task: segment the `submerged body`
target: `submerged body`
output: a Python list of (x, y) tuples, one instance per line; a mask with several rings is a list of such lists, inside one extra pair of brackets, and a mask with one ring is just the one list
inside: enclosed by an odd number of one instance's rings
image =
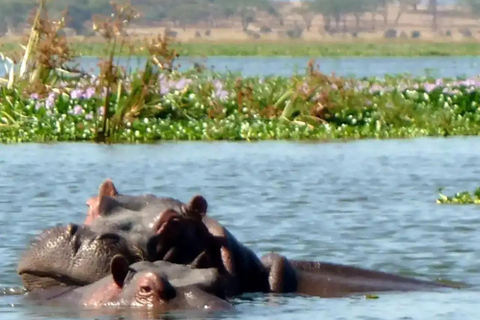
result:
[(190, 274), (181, 265), (149, 264), (140, 263), (131, 265), (121, 256), (116, 256), (112, 259), (111, 268), (111, 274), (89, 285), (78, 287), (53, 287), (37, 290), (27, 293), (26, 297), (35, 303), (77, 307), (89, 309), (112, 308), (124, 308), (147, 309), (157, 312), (163, 312), (173, 310), (230, 310), (232, 306), (227, 301), (207, 292), (207, 290), (215, 291), (220, 284), (220, 280), (215, 270), (197, 270)]
[[(432, 282), (418, 280), (386, 273), (329, 263), (291, 260), (274, 253), (268, 254), (260, 259), (253, 251), (241, 243), (221, 224), (207, 215), (207, 201), (201, 196), (195, 196), (187, 203), (168, 197), (157, 197), (153, 195), (134, 196), (119, 194), (112, 182), (108, 180), (102, 184), (98, 195), (88, 200), (89, 209), (84, 226), (70, 225), (66, 227), (57, 227), (45, 232), (24, 255), (18, 269), (26, 287), (30, 290), (58, 285), (77, 286), (94, 283), (109, 273), (108, 261), (116, 254), (122, 254), (130, 264), (141, 260), (154, 261), (166, 261), (199, 269), (214, 268), (223, 280), (222, 286), (203, 287), (196, 281), (196, 287), (220, 297), (228, 297), (250, 292), (296, 293), (324, 297), (332, 297), (381, 291), (434, 290), (448, 286)], [(176, 282), (184, 278), (188, 284), (188, 272), (177, 270)]]
[[(325, 297), (334, 297), (352, 294), (385, 291), (431, 290), (445, 288), (449, 286), (429, 281), (424, 281), (392, 274), (332, 263), (290, 260), (280, 255), (272, 253), (266, 255), (259, 259), (255, 253), (241, 243), (224, 227), (206, 214), (207, 204), (205, 200), (201, 216), (201, 220), (208, 232), (197, 233), (195, 243), (202, 243), (202, 249), (196, 251), (202, 251), (207, 258), (195, 266), (215, 268), (230, 279), (229, 289), (234, 294), (239, 294), (247, 292), (265, 292), (288, 293), (292, 292), (309, 295)], [(95, 203), (104, 196), (115, 198), (121, 205), (111, 206), (106, 209), (96, 211), (94, 206), (89, 210), (87, 222), (95, 224), (97, 219), (107, 225), (112, 221), (121, 220), (127, 210), (138, 210), (139, 216), (147, 217), (156, 212), (156, 208), (161, 208), (163, 200), (152, 195), (136, 196), (119, 194), (112, 181), (107, 179), (100, 187), (99, 196), (91, 199), (86, 203)], [(180, 256), (189, 252), (181, 251), (177, 252)]]

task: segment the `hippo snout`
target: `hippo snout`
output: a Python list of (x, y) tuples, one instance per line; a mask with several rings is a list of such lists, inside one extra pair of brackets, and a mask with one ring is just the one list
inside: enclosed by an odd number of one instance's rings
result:
[(121, 235), (111, 232), (97, 233), (91, 230), (88, 226), (72, 224), (61, 225), (44, 230), (35, 238), (31, 245), (24, 253), (20, 260), (17, 270), (25, 287), (29, 290), (38, 289), (43, 289), (59, 285), (86, 285), (94, 282), (109, 274), (109, 263), (116, 254), (122, 254), (132, 263), (141, 259), (136, 252)]

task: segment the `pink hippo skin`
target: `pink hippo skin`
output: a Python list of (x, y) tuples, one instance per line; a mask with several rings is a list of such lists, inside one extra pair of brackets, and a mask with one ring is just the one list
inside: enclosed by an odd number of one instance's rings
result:
[[(219, 311), (232, 309), (231, 304), (224, 300), (203, 290), (197, 285), (195, 279), (174, 286), (161, 271), (161, 266), (144, 266), (138, 270), (130, 266), (128, 261), (122, 255), (116, 255), (112, 260), (110, 266), (111, 274), (89, 285), (81, 287), (55, 287), (37, 290), (27, 293), (27, 298), (37, 303), (87, 308), (85, 309), (122, 308), (144, 309), (152, 313), (160, 313), (173, 310), (198, 310)], [(210, 270), (205, 270), (203, 279), (214, 280), (216, 275)], [(169, 275), (175, 269), (175, 265), (171, 265)]]

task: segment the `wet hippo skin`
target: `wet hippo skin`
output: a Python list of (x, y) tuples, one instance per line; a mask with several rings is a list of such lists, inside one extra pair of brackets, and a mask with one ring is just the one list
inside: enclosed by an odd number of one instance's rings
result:
[(269, 282), (272, 292), (283, 293), (288, 292), (314, 296), (318, 296), (326, 298), (331, 297), (340, 297), (358, 293), (365, 294), (378, 292), (395, 291), (411, 291), (438, 290), (448, 288), (458, 288), (458, 286), (448, 285), (435, 282), (416, 279), (383, 272), (370, 270), (356, 267), (326, 262), (318, 262), (294, 260), (290, 260), (276, 253), (271, 253), (262, 257), (262, 262), (269, 271)]
[[(195, 210), (197, 224), (200, 220), (208, 232), (201, 226), (197, 226), (200, 231), (189, 238), (194, 244), (201, 243), (194, 255), (187, 252), (190, 258), (178, 263), (190, 264), (198, 268), (215, 268), (223, 275), (230, 279), (230, 292), (237, 294), (248, 292), (273, 292), (282, 293), (293, 292), (310, 295), (326, 297), (334, 297), (348, 295), (354, 293), (364, 293), (382, 291), (429, 290), (448, 287), (446, 285), (404, 277), (391, 274), (331, 263), (290, 260), (278, 254), (270, 253), (259, 259), (254, 252), (242, 244), (225, 228), (217, 221), (206, 215), (208, 204), (201, 196), (201, 205), (196, 205), (199, 209)], [(108, 179), (100, 187), (98, 196), (90, 199), (86, 223), (93, 224), (100, 220), (106, 227), (113, 221), (128, 220), (132, 216), (150, 219), (152, 215), (158, 214), (158, 208), (164, 209), (162, 202), (166, 199), (152, 195), (135, 196), (119, 194), (112, 181)], [(105, 197), (117, 200), (113, 206), (97, 206)], [(186, 205), (176, 199), (179, 208)], [(176, 253), (181, 257), (184, 251), (180, 250)], [(191, 258), (201, 251), (195, 260)], [(151, 257), (159, 250), (153, 250)], [(146, 224), (142, 224), (140, 229), (145, 228)], [(147, 229), (143, 233), (152, 232)]]
[(112, 260), (110, 265), (111, 273), (107, 276), (89, 285), (78, 287), (51, 287), (47, 289), (38, 289), (27, 293), (27, 299), (42, 304), (59, 304), (65, 306), (76, 306), (89, 309), (106, 308), (143, 308), (160, 312), (172, 310), (232, 310), (232, 305), (226, 301), (202, 289), (204, 288), (214, 291), (219, 284), (218, 275), (214, 270), (204, 269), (189, 273), (184, 266), (179, 265), (151, 264), (130, 264), (122, 255), (116, 255)]

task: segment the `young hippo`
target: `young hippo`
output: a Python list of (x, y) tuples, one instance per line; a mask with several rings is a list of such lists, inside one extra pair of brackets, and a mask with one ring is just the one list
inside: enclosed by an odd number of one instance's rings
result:
[[(156, 312), (163, 312), (173, 310), (228, 310), (233, 307), (226, 301), (206, 292), (196, 285), (197, 281), (191, 277), (189, 281), (176, 285), (161, 271), (161, 266), (141, 265), (132, 265), (121, 255), (117, 255), (111, 259), (110, 274), (96, 282), (86, 286), (80, 287), (61, 288), (57, 287), (44, 290), (38, 290), (27, 293), (27, 297), (32, 301), (43, 304), (59, 304), (63, 306), (77, 306), (89, 309), (106, 308), (144, 308)], [(211, 283), (215, 282), (215, 273), (205, 268), (203, 277), (198, 278), (198, 271), (196, 276), (200, 282), (206, 279)], [(175, 274), (175, 266), (171, 265), (166, 274)]]

